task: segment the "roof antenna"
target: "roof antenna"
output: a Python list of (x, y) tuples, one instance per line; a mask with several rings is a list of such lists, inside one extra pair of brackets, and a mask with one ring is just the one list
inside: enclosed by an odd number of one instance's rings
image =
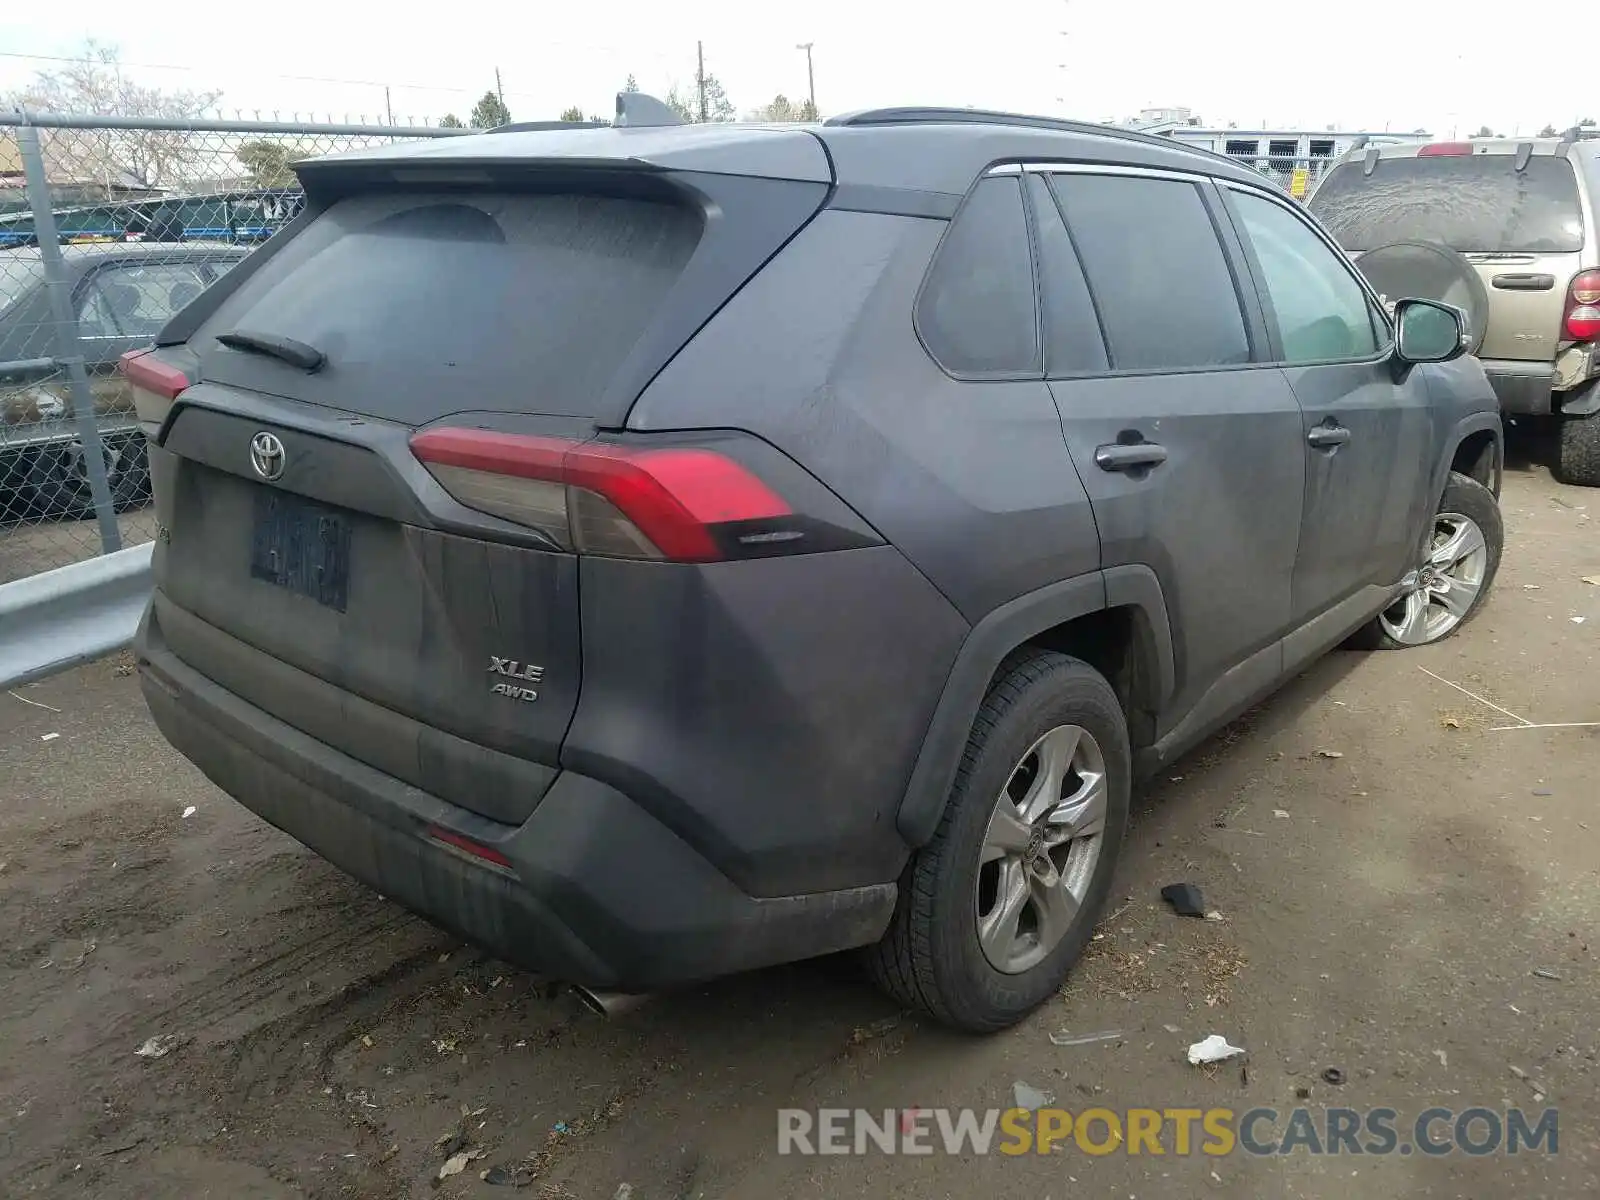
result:
[(644, 92), (617, 92), (615, 126), (630, 128), (676, 126), (684, 123), (678, 114), (663, 102)]

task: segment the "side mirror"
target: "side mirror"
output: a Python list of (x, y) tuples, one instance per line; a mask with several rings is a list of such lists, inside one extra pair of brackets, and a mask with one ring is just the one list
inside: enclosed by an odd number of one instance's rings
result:
[(1429, 299), (1407, 298), (1394, 303), (1394, 317), (1397, 331), (1396, 356), (1402, 363), (1411, 364), (1449, 361), (1462, 355), (1471, 344), (1465, 313), (1456, 307)]

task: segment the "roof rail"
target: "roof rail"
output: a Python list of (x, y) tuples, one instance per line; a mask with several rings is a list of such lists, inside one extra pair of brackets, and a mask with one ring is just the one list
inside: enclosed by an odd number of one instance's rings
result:
[(685, 124), (679, 114), (666, 104), (652, 96), (638, 91), (617, 92), (615, 126), (629, 128), (675, 126)]
[(860, 127), (929, 124), (970, 124), (999, 125), (1107, 137), (1171, 149), (1176, 148), (1192, 154), (1229, 163), (1247, 170), (1235, 159), (1177, 139), (1124, 128), (1068, 119), (968, 108), (924, 107), (908, 106), (857, 111), (831, 117), (821, 122), (825, 126)]
[(512, 123), (493, 127), (480, 131), (489, 134), (609, 127), (607, 122), (596, 120), (584, 121), (536, 121)]

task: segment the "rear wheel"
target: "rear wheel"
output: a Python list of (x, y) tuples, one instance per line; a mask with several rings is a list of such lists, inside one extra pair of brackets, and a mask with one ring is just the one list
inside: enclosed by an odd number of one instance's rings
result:
[(1086, 943), (1107, 895), (1127, 819), (1131, 756), (1124, 714), (1109, 683), (1089, 665), (1058, 653), (1031, 652), (1008, 661), (979, 711), (940, 827), (903, 874), (896, 913), (882, 942), (867, 951), (868, 968), (881, 987), (902, 1003), (923, 1009), (947, 1025), (984, 1033), (1012, 1025), (1055, 993)]
[[(32, 487), (34, 509), (41, 516), (82, 516), (93, 512), (94, 504), (85, 451), (80, 441), (74, 441), (47, 446), (39, 450), (28, 472), (28, 482)], [(145, 437), (140, 435), (109, 439), (102, 446), (108, 486), (114, 510), (120, 512), (139, 507), (149, 500), (149, 470)]]
[(1561, 419), (1559, 453), (1556, 475), (1561, 482), (1579, 486), (1600, 487), (1600, 414), (1578, 417), (1568, 416)]
[(1407, 575), (1404, 593), (1351, 639), (1352, 647), (1362, 649), (1390, 649), (1429, 644), (1449, 636), (1477, 612), (1488, 594), (1499, 566), (1503, 541), (1503, 526), (1495, 495), (1477, 481), (1456, 471), (1451, 473), (1419, 562)]

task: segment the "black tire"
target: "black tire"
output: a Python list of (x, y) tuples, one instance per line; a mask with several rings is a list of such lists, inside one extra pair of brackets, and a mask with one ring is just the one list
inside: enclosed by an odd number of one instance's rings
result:
[[(1503, 522), (1495, 495), (1486, 487), (1467, 475), (1451, 471), (1436, 513), (1458, 513), (1471, 519), (1483, 533), (1487, 552), (1487, 562), (1477, 596), (1469, 610), (1455, 626), (1435, 640), (1451, 637), (1477, 615), (1489, 595), (1500, 564), (1503, 547)], [(1346, 648), (1358, 650), (1383, 650), (1412, 648), (1390, 636), (1380, 617), (1375, 617), (1346, 642)], [(1430, 522), (1427, 544), (1431, 544), (1433, 527)]]
[[(46, 446), (37, 452), (26, 475), (33, 494), (32, 511), (39, 517), (83, 517), (94, 513), (93, 497), (77, 443), (62, 446)], [(119, 513), (140, 507), (150, 499), (147, 446), (143, 434), (112, 439), (105, 446), (109, 487), (114, 510)]]
[[(913, 856), (901, 878), (898, 905), (883, 940), (865, 951), (868, 973), (894, 1000), (924, 1011), (946, 1025), (970, 1032), (991, 1032), (1012, 1025), (1055, 994), (1087, 942), (1105, 903), (1127, 822), (1132, 762), (1125, 716), (1111, 685), (1087, 663), (1058, 653), (1031, 650), (1013, 656), (1002, 667), (977, 716), (943, 817), (931, 841)], [(976, 899), (980, 856), (991, 814), (1017, 766), (1043, 734), (1063, 724), (1077, 725), (1093, 736), (1103, 755), (1107, 787), (1106, 814), (1101, 846), (1082, 902), (1065, 936), (1040, 962), (1019, 974), (1005, 974), (991, 965), (978, 940)]]
[(1590, 416), (1561, 418), (1559, 449), (1555, 475), (1560, 482), (1577, 486), (1600, 487), (1600, 414)]

